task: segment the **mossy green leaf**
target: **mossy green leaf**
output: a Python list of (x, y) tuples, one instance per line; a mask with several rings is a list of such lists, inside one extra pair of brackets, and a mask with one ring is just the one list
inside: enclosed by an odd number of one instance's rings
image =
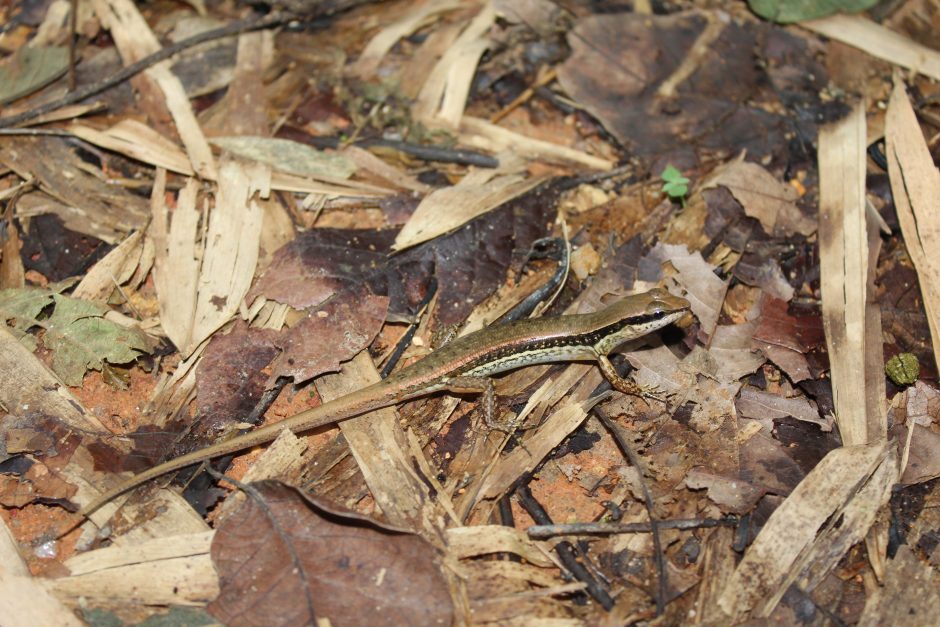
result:
[(107, 308), (101, 305), (60, 295), (54, 295), (55, 310), (46, 322), (46, 332), (43, 338), (43, 344), (53, 352), (52, 368), (65, 383), (72, 386), (79, 386), (87, 369), (101, 370), (105, 362), (113, 364), (124, 364), (151, 350), (153, 344), (149, 337), (140, 330), (122, 326), (101, 317), (107, 312)]
[(40, 325), (39, 318), (43, 309), (50, 306), (53, 301), (53, 291), (41, 288), (12, 288), (0, 290), (0, 318), (10, 331), (17, 339), (31, 350), (35, 350), (37, 345), (34, 336), (27, 333), (30, 329)]
[(346, 179), (355, 172), (356, 166), (352, 161), (340, 154), (323, 152), (311, 146), (287, 139), (247, 136), (213, 137), (210, 142), (239, 156), (268, 164), (280, 171), (301, 176), (323, 176)]
[(767, 20), (779, 23), (790, 23), (820, 18), (839, 12), (848, 13), (854, 13), (867, 10), (876, 4), (878, 0), (748, 0), (748, 5), (755, 14)]
[(40, 89), (64, 74), (68, 66), (68, 51), (67, 47), (42, 46), (21, 46), (14, 54), (0, 63), (0, 104), (6, 104)]
[(37, 327), (43, 329), (42, 340), (45, 347), (52, 351), (52, 368), (67, 385), (79, 386), (87, 369), (101, 370), (105, 364), (124, 364), (151, 350), (154, 344), (150, 337), (138, 329), (126, 328), (102, 317), (109, 311), (106, 306), (61, 295), (54, 289), (30, 287), (0, 290), (0, 315), (2, 321), (21, 342), (32, 350), (36, 348), (36, 338), (27, 331)]

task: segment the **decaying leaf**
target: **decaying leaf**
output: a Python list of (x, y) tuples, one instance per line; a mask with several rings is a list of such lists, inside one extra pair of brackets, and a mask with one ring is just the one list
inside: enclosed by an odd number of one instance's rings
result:
[(708, 180), (702, 185), (705, 189), (719, 185), (728, 188), (743, 207), (747, 215), (758, 219), (766, 232), (771, 235), (778, 234), (789, 236), (797, 233), (806, 236), (811, 235), (816, 229), (815, 220), (805, 217), (795, 202), (799, 197), (799, 191), (793, 186), (780, 182), (765, 169), (758, 164), (744, 161), (742, 157), (716, 169)]
[[(685, 245), (680, 246), (658, 243), (644, 260), (644, 265), (650, 265), (657, 269), (666, 262), (670, 263), (678, 272), (677, 282), (685, 288), (684, 296), (691, 302), (692, 310), (701, 323), (702, 332), (706, 335), (711, 335), (715, 329), (728, 284), (715, 274), (715, 267), (705, 261), (699, 251), (689, 252)], [(641, 267), (641, 277), (645, 270)]]
[(288, 376), (299, 382), (327, 372), (337, 372), (341, 363), (350, 359), (372, 343), (385, 320), (389, 301), (388, 297), (345, 291), (324, 306), (316, 308), (282, 337), (274, 342), (284, 349), (272, 364), (272, 380), (279, 376)]
[(758, 327), (754, 334), (754, 342), (768, 358), (784, 370), (795, 383), (810, 377), (810, 365), (806, 358), (806, 354), (820, 349), (824, 342), (824, 338), (821, 318), (817, 315), (802, 315), (790, 313), (786, 302), (778, 299), (765, 297), (762, 303)]
[(346, 179), (356, 170), (356, 165), (340, 154), (325, 153), (307, 145), (285, 139), (241, 136), (239, 137), (214, 137), (212, 143), (236, 155), (265, 163), (280, 171), (301, 176), (334, 179)]
[(307, 624), (326, 617), (334, 624), (355, 624), (364, 622), (374, 625), (449, 624), (453, 617), (450, 596), (433, 548), (420, 537), (382, 527), (367, 518), (323, 505), (284, 485), (273, 482), (259, 482), (243, 506), (222, 523), (212, 543), (212, 559), (220, 573), (221, 590), (218, 598), (209, 605), (209, 612), (225, 623), (272, 625)]
[(43, 46), (21, 46), (15, 54), (6, 58), (0, 66), (0, 104), (7, 104), (48, 84), (63, 74), (68, 66), (68, 51), (65, 47)]

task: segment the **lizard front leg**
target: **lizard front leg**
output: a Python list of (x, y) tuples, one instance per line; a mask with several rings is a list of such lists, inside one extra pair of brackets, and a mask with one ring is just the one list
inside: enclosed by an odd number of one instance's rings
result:
[(601, 372), (611, 385), (615, 389), (623, 393), (639, 397), (645, 397), (658, 398), (659, 389), (653, 386), (641, 386), (632, 381), (620, 376), (607, 356), (599, 354), (597, 360)]

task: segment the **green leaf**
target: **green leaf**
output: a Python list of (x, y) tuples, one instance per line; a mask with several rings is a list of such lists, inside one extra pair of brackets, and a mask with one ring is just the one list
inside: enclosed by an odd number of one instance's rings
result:
[(52, 304), (53, 291), (42, 288), (12, 288), (0, 290), (0, 313), (6, 323), (14, 328), (25, 332), (36, 324), (36, 320), (43, 309)]
[(755, 14), (767, 20), (779, 23), (791, 23), (824, 17), (838, 12), (853, 13), (865, 11), (875, 5), (878, 0), (748, 0), (748, 5)]
[(87, 369), (101, 370), (105, 362), (113, 364), (123, 364), (132, 361), (142, 354), (152, 349), (152, 342), (142, 331), (121, 326), (102, 317), (107, 311), (106, 307), (89, 302), (60, 295), (54, 295), (55, 311), (46, 324), (46, 333), (43, 338), (43, 344), (53, 352), (52, 368), (69, 386), (79, 386)]
[(687, 194), (689, 179), (683, 175), (678, 169), (671, 165), (667, 165), (660, 176), (664, 182), (662, 189), (670, 198), (677, 198), (682, 199)]
[[(69, 386), (80, 386), (85, 372), (89, 369), (101, 370), (106, 363), (121, 364), (130, 362), (153, 348), (153, 342), (143, 331), (124, 327), (103, 318), (108, 307), (90, 302), (64, 296), (49, 288), (18, 288), (0, 290), (0, 317), (22, 343), (35, 350), (37, 340), (27, 332), (36, 326), (44, 329), (43, 344), (52, 351), (52, 369)], [(55, 307), (47, 317), (44, 312), (50, 306)]]
[(35, 350), (37, 345), (35, 338), (28, 333), (29, 329), (40, 325), (38, 319), (43, 309), (52, 304), (53, 291), (40, 288), (12, 288), (0, 290), (0, 318), (14, 336), (23, 344), (31, 350)]
[(688, 181), (677, 168), (670, 164), (666, 166), (666, 167), (661, 174), (661, 178), (665, 181), (669, 182), (683, 180), (688, 183)]
[(23, 46), (0, 65), (0, 104), (6, 104), (40, 89), (64, 74), (68, 66), (68, 50), (64, 47), (34, 46)]

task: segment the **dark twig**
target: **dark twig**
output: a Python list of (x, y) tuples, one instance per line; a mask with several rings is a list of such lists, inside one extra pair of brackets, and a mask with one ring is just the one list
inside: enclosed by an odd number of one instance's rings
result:
[[(207, 506), (203, 504), (203, 494), (215, 481), (215, 474), (226, 471), (235, 457), (234, 453), (221, 457), (211, 462), (207, 461), (202, 466), (197, 466), (191, 478), (185, 482), (183, 496), (200, 514), (206, 514)], [(279, 376), (272, 387), (264, 391), (248, 416), (243, 421), (249, 424), (257, 425), (283, 389), (289, 382), (291, 378), (284, 376)], [(241, 429), (239, 434), (247, 433), (250, 429)], [(205, 474), (198, 471), (205, 469)]]
[[(553, 525), (533, 525), (526, 530), (528, 535), (533, 539), (547, 539), (558, 536), (571, 535), (605, 535), (635, 533), (651, 533), (654, 527), (650, 522), (629, 523), (589, 522), (585, 523), (557, 524)], [(735, 516), (716, 519), (686, 519), (660, 520), (656, 522), (656, 527), (661, 530), (666, 529), (686, 530), (726, 526), (732, 527), (738, 524), (738, 520)]]
[(398, 363), (405, 351), (411, 344), (413, 338), (419, 326), (419, 322), (437, 291), (438, 285), (436, 279), (432, 277), (428, 290), (418, 307), (415, 317), (397, 343), (394, 350), (387, 360), (380, 373), (381, 378), (386, 378), (392, 371)]
[(76, 50), (77, 20), (78, 0), (71, 0), (70, 4), (69, 25), (69, 44), (68, 51), (69, 55), (68, 64), (68, 75), (69, 91), (74, 91), (77, 85), (76, 70)]
[(296, 19), (295, 15), (288, 13), (279, 13), (275, 12), (265, 17), (240, 20), (219, 28), (201, 33), (166, 47), (126, 67), (107, 78), (74, 90), (57, 100), (43, 104), (22, 113), (0, 119), (0, 129), (18, 125), (65, 106), (76, 103), (99, 93), (124, 81), (144, 70), (182, 51), (205, 42), (246, 32), (274, 27)]
[[(504, 494), (497, 503), (499, 518), (499, 524), (508, 527), (514, 527), (514, 518), (511, 505), (511, 499), (509, 494)], [(520, 562), (523, 560), (517, 555), (510, 552), (506, 552), (500, 556), (502, 560), (513, 562)]]
[[(495, 157), (471, 150), (449, 148), (441, 146), (425, 145), (381, 138), (364, 138), (351, 142), (351, 145), (362, 148), (382, 147), (391, 149), (424, 161), (431, 161), (488, 168), (495, 168), (499, 166), (499, 160)], [(320, 149), (334, 149), (344, 145), (350, 145), (343, 142), (340, 137), (307, 137), (308, 144)]]
[[(563, 541), (556, 544), (554, 548), (565, 568), (578, 580), (586, 585), (586, 591), (606, 610), (613, 609), (614, 601), (607, 591), (577, 559), (577, 553), (571, 542)], [(517, 492), (519, 502), (536, 523), (543, 524), (551, 524), (551, 520), (546, 511), (535, 498), (527, 485), (523, 483), (518, 487)]]
[(0, 129), (0, 136), (50, 136), (71, 137), (75, 137), (74, 133), (63, 129), (48, 129), (26, 128), (14, 128), (10, 129)]
[(629, 439), (621, 426), (616, 424), (601, 408), (595, 407), (594, 412), (615, 439), (630, 463), (637, 471), (638, 481), (643, 493), (644, 501), (648, 514), (654, 547), (654, 561), (657, 572), (657, 591), (655, 595), (656, 609), (656, 616), (661, 616), (665, 609), (665, 601), (667, 594), (667, 585), (664, 555), (659, 531), (660, 525), (655, 514), (653, 498), (646, 482), (644, 468), (640, 459), (629, 443)]
[(553, 300), (568, 275), (570, 264), (570, 249), (566, 240), (559, 237), (545, 237), (533, 242), (532, 247), (527, 256), (526, 263), (533, 259), (548, 258), (556, 261), (558, 266), (552, 277), (532, 293), (494, 322), (494, 324), (500, 324), (519, 319), (529, 316), (542, 301), (549, 303)]

